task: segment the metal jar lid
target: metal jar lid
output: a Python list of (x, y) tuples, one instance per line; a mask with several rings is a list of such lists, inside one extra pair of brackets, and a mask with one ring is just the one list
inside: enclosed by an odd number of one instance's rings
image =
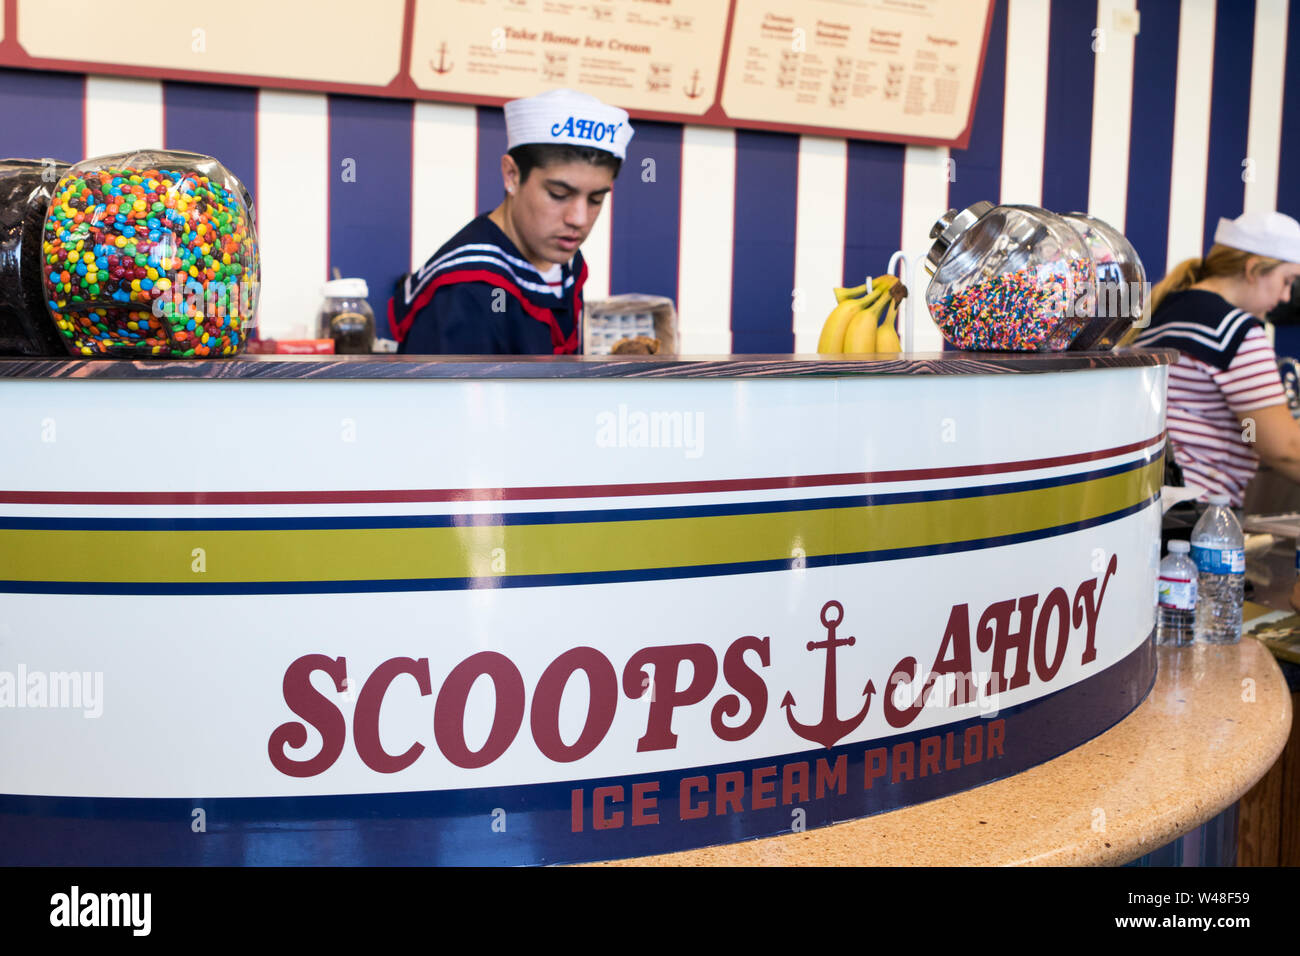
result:
[(930, 238), (935, 240), (927, 254), (927, 270), (932, 274), (937, 270), (940, 263), (953, 243), (982, 217), (996, 207), (990, 201), (978, 201), (960, 211), (951, 209), (935, 223), (930, 232)]

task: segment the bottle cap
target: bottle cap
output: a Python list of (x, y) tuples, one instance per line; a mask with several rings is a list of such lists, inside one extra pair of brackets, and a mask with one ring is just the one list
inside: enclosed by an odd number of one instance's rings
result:
[(1225, 506), (1230, 504), (1230, 499), (1228, 495), (1220, 493), (1215, 494), (1211, 494), (1208, 499), (1209, 503), (1213, 505), (1218, 505)]
[(362, 278), (342, 278), (325, 281), (323, 289), (324, 296), (332, 298), (350, 298), (363, 299), (368, 297), (368, 288), (366, 280)]
[(1175, 539), (1168, 542), (1168, 549), (1169, 553), (1190, 553), (1190, 542), (1182, 539)]

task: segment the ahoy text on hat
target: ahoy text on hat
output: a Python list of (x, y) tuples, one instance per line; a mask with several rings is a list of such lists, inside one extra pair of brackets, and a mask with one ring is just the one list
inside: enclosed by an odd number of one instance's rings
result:
[(593, 147), (611, 153), (622, 161), (633, 133), (627, 111), (604, 103), (590, 95), (566, 89), (557, 89), (528, 98), (507, 102), (504, 108), (507, 136), (507, 149), (526, 144), (551, 144)]

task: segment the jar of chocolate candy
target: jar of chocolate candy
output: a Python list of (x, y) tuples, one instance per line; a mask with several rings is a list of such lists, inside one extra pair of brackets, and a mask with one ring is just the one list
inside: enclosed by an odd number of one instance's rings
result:
[(367, 300), (368, 288), (365, 279), (351, 278), (338, 278), (324, 283), (324, 301), (318, 317), (318, 337), (333, 339), (335, 354), (371, 354), (375, 338), (374, 314)]
[(0, 159), (0, 355), (37, 356), (60, 356), (65, 354), (62, 340), (49, 314), (42, 285), (42, 230), (54, 187), (69, 166), (52, 159)]
[(934, 240), (925, 265), (933, 277), (925, 293), (930, 312), (945, 339), (958, 348), (974, 350), (1059, 351), (1067, 349), (1096, 316), (1096, 270), (1091, 251), (1081, 235), (1062, 217), (1035, 206), (1000, 205), (982, 201), (960, 211), (950, 210), (930, 231)]
[(168, 357), (202, 358), (233, 355), (241, 349), (254, 320), (261, 271), (250, 196), (240, 181), (213, 157), (187, 152), (146, 150), (92, 158), (73, 165), (58, 181), (45, 219), (42, 246), (45, 298), (68, 352), (77, 356)]

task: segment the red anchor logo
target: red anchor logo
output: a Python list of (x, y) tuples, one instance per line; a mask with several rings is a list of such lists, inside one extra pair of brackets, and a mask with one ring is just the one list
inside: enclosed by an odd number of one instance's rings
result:
[(439, 51), (440, 55), (436, 64), (431, 59), (429, 62), (431, 68), (435, 73), (444, 74), (450, 71), (455, 64), (446, 63), (447, 45), (444, 41), (440, 46)]
[[(835, 632), (843, 617), (843, 609), (840, 602), (831, 600), (822, 607), (820, 621), (829, 633), (826, 641), (808, 642), (806, 650), (826, 649), (827, 654), (823, 696), (823, 716), (820, 723), (806, 726), (794, 718), (792, 708), (796, 702), (788, 690), (779, 706), (785, 708), (790, 727), (799, 737), (821, 744), (828, 749), (859, 726), (869, 711), (872, 695), (876, 692), (873, 684), (869, 679), (863, 691), (866, 701), (859, 714), (846, 720), (839, 719), (837, 706), (836, 647), (855, 645), (855, 637), (836, 639)], [(837, 613), (834, 618), (827, 617), (831, 608)]]

